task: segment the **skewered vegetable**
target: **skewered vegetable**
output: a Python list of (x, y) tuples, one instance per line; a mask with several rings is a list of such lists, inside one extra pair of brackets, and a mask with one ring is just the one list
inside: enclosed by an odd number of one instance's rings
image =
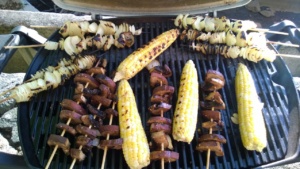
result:
[(39, 93), (48, 89), (55, 88), (59, 87), (58, 86), (63, 84), (65, 80), (70, 78), (71, 76), (76, 74), (80, 71), (82, 70), (91, 68), (97, 58), (94, 56), (86, 56), (84, 57), (80, 57), (75, 59), (71, 65), (65, 66), (62, 64), (56, 68), (50, 67), (45, 69), (45, 71), (40, 71), (36, 73), (39, 75), (33, 75), (33, 78), (26, 81), (24, 83), (17, 86), (2, 93), (3, 94), (10, 92), (10, 93), (9, 97), (1, 101), (0, 102), (7, 101), (5, 100), (13, 99), (17, 102), (24, 102), (29, 101), (31, 97)]
[(194, 64), (192, 60), (189, 60), (185, 65), (182, 71), (182, 74), (180, 80), (180, 84), (178, 93), (178, 97), (174, 114), (173, 121), (172, 135), (175, 140), (190, 143), (193, 139), (196, 128), (197, 119), (198, 111), (199, 98), (198, 93), (198, 78), (196, 69)]
[(145, 47), (137, 49), (136, 51), (129, 55), (126, 59), (121, 62), (117, 69), (117, 71), (113, 80), (116, 82), (120, 80), (124, 79), (128, 80), (134, 76), (145, 67), (165, 50), (174, 42), (179, 34), (179, 32), (177, 29), (173, 29), (163, 33), (150, 41)]
[[(170, 136), (172, 128), (172, 123), (171, 119), (164, 117), (164, 113), (171, 109), (172, 105), (168, 104), (174, 92), (174, 86), (168, 86), (168, 82), (166, 78), (171, 76), (172, 72), (170, 68), (166, 64), (162, 67), (157, 60), (153, 60), (146, 66), (150, 74), (150, 86), (154, 88), (152, 92), (151, 103), (152, 104), (148, 109), (150, 113), (155, 116), (149, 118), (147, 122), (150, 126), (151, 139), (150, 144), (152, 149), (161, 151), (150, 151), (150, 161), (160, 160), (162, 169), (164, 168), (164, 162), (171, 162), (175, 161), (179, 159), (179, 153), (173, 151), (169, 151), (166, 149), (173, 150), (172, 140)], [(153, 101), (153, 97), (158, 97), (162, 98), (165, 97), (169, 99), (164, 99)]]
[(70, 21), (66, 21), (62, 27), (60, 28), (59, 32), (63, 37), (72, 36), (79, 36), (80, 38), (84, 38), (85, 33), (93, 33), (103, 35), (116, 35), (116, 37), (119, 37), (120, 33), (125, 32), (130, 32), (134, 35), (138, 35), (141, 34), (141, 28), (137, 30), (136, 30), (134, 25), (130, 25), (126, 23), (123, 23), (118, 26), (117, 26), (112, 22), (103, 20), (99, 20), (99, 25), (95, 22), (90, 23), (87, 21), (74, 22)]
[(150, 151), (145, 132), (142, 125), (139, 113), (138, 112), (134, 94), (129, 84), (126, 80), (121, 80), (118, 87), (117, 93), (119, 100), (117, 105), (119, 113), (119, 117), (120, 133), (122, 140), (123, 138), (123, 143), (122, 147), (124, 156), (127, 163), (130, 168), (139, 168), (146, 167), (150, 162)]
[(200, 43), (195, 44), (197, 45), (192, 44), (192, 48), (206, 55), (207, 54), (220, 54), (224, 56), (226, 58), (233, 58), (241, 57), (248, 60), (253, 62), (257, 62), (263, 59), (267, 61), (273, 62), (276, 58), (276, 52), (267, 48), (259, 48), (254, 46), (248, 47), (229, 46), (223, 45), (215, 45)]
[(180, 39), (184, 41), (198, 41), (207, 42), (210, 44), (225, 44), (229, 46), (231, 46), (235, 45), (240, 47), (253, 46), (259, 47), (262, 48), (266, 47), (267, 43), (267, 40), (264, 34), (259, 32), (251, 32), (248, 34), (244, 31), (240, 31), (236, 34), (234, 34), (231, 30), (220, 32), (215, 32), (213, 33), (209, 32), (207, 33), (201, 32), (197, 30), (191, 29), (187, 29), (189, 30), (184, 30), (180, 35)]
[(238, 111), (238, 118), (239, 126), (242, 142), (244, 146), (247, 150), (255, 150), (260, 152), (266, 147), (267, 143), (266, 129), (262, 112), (263, 103), (259, 101), (254, 82), (252, 77), (247, 67), (243, 63), (239, 63), (236, 74), (235, 83), (236, 94)]
[(174, 22), (174, 25), (178, 27), (186, 29), (189, 27), (191, 27), (200, 31), (212, 32), (216, 32), (223, 31), (231, 30), (235, 32), (238, 32), (242, 30), (246, 31), (247, 30), (257, 28), (257, 26), (254, 21), (246, 20), (232, 20), (228, 19), (224, 16), (220, 18), (213, 18), (208, 16), (202, 17), (204, 16), (195, 16), (189, 17), (188, 18), (189, 14), (183, 15), (184, 14), (179, 14), (176, 18)]

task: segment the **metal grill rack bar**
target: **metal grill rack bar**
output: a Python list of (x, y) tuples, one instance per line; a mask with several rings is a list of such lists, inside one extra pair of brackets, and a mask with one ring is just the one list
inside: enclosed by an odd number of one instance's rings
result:
[[(289, 129), (299, 127), (299, 123), (291, 125), (291, 121), (290, 112), (299, 117), (299, 100), (295, 88), (288, 70), (283, 61), (279, 58), (272, 63), (262, 61), (256, 64), (240, 59), (226, 59), (220, 56), (218, 64), (219, 71), (224, 75), (226, 83), (224, 87), (220, 92), (227, 108), (222, 112), (222, 119), (225, 125), (223, 130), (219, 132), (227, 139), (227, 143), (223, 145), (225, 155), (222, 157), (211, 156), (211, 169), (250, 168), (269, 164), (290, 158), (294, 158), (293, 155), (298, 154), (299, 142), (290, 140), (291, 134), (299, 139), (299, 135)], [(57, 133), (55, 126), (59, 121), (59, 113), (62, 108), (58, 105), (63, 98), (72, 98), (75, 85), (71, 79), (57, 89), (44, 92), (36, 96), (29, 103), (21, 103), (19, 106), (18, 119), (20, 138), (25, 159), (28, 165), (33, 168), (43, 168), (53, 150), (47, 144), (48, 134)], [(254, 78), (257, 90), (261, 100), (264, 104), (263, 112), (267, 127), (268, 147), (261, 153), (247, 151), (243, 148), (239, 134), (238, 126), (232, 123), (230, 119), (233, 113), (237, 112), (236, 101), (234, 89), (234, 82), (236, 67), (239, 62), (245, 63), (248, 67)], [(174, 86), (176, 90), (173, 96), (172, 103), (175, 107), (181, 71), (186, 61), (192, 59), (196, 66), (198, 73), (199, 83), (203, 82), (206, 73), (208, 69), (216, 69), (215, 60), (216, 56), (211, 55), (205, 56), (181, 46), (181, 42), (177, 41), (157, 59), (162, 63), (167, 63), (173, 72), (173, 76), (169, 78), (170, 85)], [(107, 71), (111, 73), (123, 59), (139, 47), (145, 44), (153, 38), (165, 31), (173, 28), (173, 23), (169, 20), (162, 22), (144, 22), (134, 23), (138, 28), (143, 26), (143, 31), (142, 35), (136, 37), (134, 47), (127, 49), (112, 49), (100, 56), (109, 60), (108, 63)], [(151, 89), (149, 83), (149, 74), (147, 70), (143, 70), (129, 81), (132, 87), (136, 97), (139, 112), (148, 137), (150, 139), (149, 127), (146, 122), (150, 115), (148, 108), (150, 105)], [(206, 153), (200, 153), (195, 150), (196, 142), (199, 134), (195, 132), (195, 138), (191, 144), (174, 142), (174, 148), (180, 155), (180, 159), (173, 163), (166, 163), (166, 168), (205, 168)], [(62, 57), (67, 57), (66, 53), (62, 51), (49, 51), (41, 49), (33, 61), (27, 73), (26, 78), (28, 78), (38, 70), (49, 65), (54, 65)], [(82, 163), (76, 163), (76, 168), (100, 168), (103, 151), (95, 148), (92, 151)], [(109, 150), (107, 156), (106, 168), (128, 168), (121, 151), (117, 150)], [(62, 151), (58, 150), (51, 164), (51, 168), (69, 168), (73, 158), (64, 155)], [(159, 168), (160, 162), (152, 162), (148, 168)], [(55, 32), (50, 39), (55, 41), (59, 40), (59, 33)], [(75, 141), (74, 136), (66, 134), (72, 145)], [(172, 119), (173, 115), (173, 111), (169, 111), (165, 116)], [(201, 119), (199, 114), (197, 127), (201, 129)], [(294, 149), (288, 151), (288, 147), (294, 147)], [(112, 122), (117, 124), (117, 118)], [(99, 57), (102, 52), (98, 52)]]

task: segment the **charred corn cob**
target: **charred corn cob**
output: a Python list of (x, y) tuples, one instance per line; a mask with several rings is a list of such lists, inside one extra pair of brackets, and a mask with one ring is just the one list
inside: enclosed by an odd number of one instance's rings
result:
[(150, 41), (149, 44), (148, 44), (141, 48), (139, 48), (131, 54), (125, 59), (121, 62), (117, 69), (114, 79), (113, 79), (115, 82), (124, 79), (128, 80), (134, 76), (153, 60), (158, 56), (165, 50), (175, 41), (179, 34), (179, 30), (175, 29), (173, 29), (163, 33)]
[(120, 115), (119, 114), (120, 135), (123, 140), (122, 151), (123, 149), (123, 154), (127, 163), (130, 168), (136, 169), (144, 167), (150, 164), (150, 151), (145, 132), (142, 125), (139, 113), (138, 112), (134, 94), (127, 80), (122, 80), (119, 84), (117, 95), (119, 99), (117, 107)]
[(180, 84), (178, 93), (178, 97), (174, 114), (173, 121), (173, 129), (172, 134), (174, 139), (178, 141), (186, 142), (190, 143), (193, 139), (196, 128), (197, 118), (198, 112), (199, 96), (198, 89), (199, 91), (197, 72), (194, 64), (192, 60), (189, 60), (184, 66), (180, 80)]
[(265, 148), (267, 144), (267, 140), (266, 131), (264, 120), (262, 112), (263, 103), (259, 101), (254, 82), (250, 73), (247, 67), (243, 63), (239, 63), (236, 75), (235, 82), (235, 87), (237, 100), (238, 114), (238, 118), (239, 128), (243, 145), (247, 150), (255, 150), (261, 152), (263, 148)]

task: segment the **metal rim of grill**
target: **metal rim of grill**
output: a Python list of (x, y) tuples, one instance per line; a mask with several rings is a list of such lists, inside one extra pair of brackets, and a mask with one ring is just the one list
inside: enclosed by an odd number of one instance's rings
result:
[[(298, 95), (289, 72), (281, 58), (277, 58), (273, 63), (262, 61), (255, 63), (249, 62), (242, 59), (226, 59), (220, 55), (218, 65), (216, 65), (216, 56), (211, 55), (205, 56), (181, 46), (178, 39), (174, 44), (157, 58), (162, 63), (166, 63), (171, 69), (173, 74), (168, 80), (170, 85), (176, 88), (171, 104), (175, 107), (180, 76), (183, 66), (187, 60), (192, 59), (195, 63), (198, 74), (199, 84), (203, 83), (204, 77), (208, 69), (218, 69), (225, 77), (225, 86), (219, 91), (226, 105), (226, 109), (221, 111), (224, 124), (224, 129), (218, 133), (227, 138), (227, 143), (222, 146), (225, 154), (222, 158), (211, 154), (210, 168), (251, 168), (259, 166), (265, 166), (294, 159), (298, 153), (299, 145), (299, 103)], [(72, 98), (74, 91), (74, 84), (71, 79), (61, 86), (56, 89), (43, 92), (32, 98), (33, 99), (29, 102), (19, 104), (18, 121), (18, 126), (21, 144), (25, 159), (28, 165), (33, 168), (43, 168), (47, 162), (53, 150), (47, 144), (47, 140), (50, 134), (61, 134), (54, 126), (59, 122), (60, 102), (63, 98)], [(250, 71), (254, 79), (257, 91), (261, 100), (264, 104), (263, 110), (267, 131), (268, 145), (261, 154), (253, 151), (247, 151), (242, 145), (239, 133), (238, 126), (232, 123), (230, 118), (233, 113), (237, 112), (236, 101), (234, 89), (234, 79), (237, 66), (239, 62), (246, 64)], [(132, 48), (120, 49), (113, 48), (100, 57), (108, 58), (108, 63), (107, 72), (112, 73), (123, 59), (139, 47), (145, 44), (155, 37), (163, 32), (173, 28), (173, 23), (169, 20), (164, 22), (146, 22), (133, 23), (138, 28), (143, 27), (143, 31), (142, 35), (135, 37), (135, 43)], [(150, 115), (148, 108), (150, 105), (151, 90), (149, 82), (150, 74), (144, 69), (129, 81), (136, 97), (138, 107), (143, 125), (149, 140), (150, 136), (149, 131), (149, 127), (145, 124)], [(191, 144), (184, 143), (173, 141), (175, 151), (179, 152), (180, 156), (178, 161), (171, 163), (166, 163), (165, 168), (204, 168), (206, 164), (206, 153), (201, 153), (195, 150), (196, 145), (196, 141), (199, 136), (197, 131)], [(27, 72), (25, 79), (27, 79), (37, 71), (50, 65), (55, 65), (60, 58), (67, 56), (66, 52), (60, 51), (49, 51), (42, 49), (37, 54)], [(91, 152), (82, 163), (77, 162), (75, 167), (80, 168), (99, 168), (101, 164), (103, 150), (95, 148)], [(106, 168), (128, 168), (120, 150), (108, 150)], [(58, 150), (51, 164), (51, 168), (69, 168), (72, 161), (71, 157), (66, 155), (60, 150)], [(160, 168), (160, 162), (151, 162), (148, 168)], [(57, 31), (48, 40), (58, 41), (60, 37)], [(75, 140), (74, 136), (66, 134), (64, 135), (69, 138), (73, 148)], [(197, 128), (201, 128), (200, 107), (199, 109)], [(164, 116), (172, 119), (173, 109)], [(117, 118), (114, 118), (113, 124), (117, 124)], [(200, 93), (200, 100), (203, 99), (202, 93)], [(97, 55), (103, 54), (99, 51)]]

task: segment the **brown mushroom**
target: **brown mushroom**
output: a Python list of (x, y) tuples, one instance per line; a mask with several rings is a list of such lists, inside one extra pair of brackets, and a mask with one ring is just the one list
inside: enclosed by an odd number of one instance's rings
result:
[(88, 86), (89, 88), (93, 88), (94, 89), (99, 87), (99, 84), (93, 77), (86, 73), (81, 73), (77, 74), (74, 78), (74, 82), (76, 83), (79, 82), (77, 83), (88, 84), (86, 83), (90, 84)]
[(158, 95), (152, 95), (150, 99), (150, 102), (153, 103), (162, 103), (160, 102), (169, 103), (170, 101), (170, 95), (166, 95), (162, 96)]
[(76, 102), (80, 103), (81, 104), (86, 104), (87, 102), (87, 100), (84, 95), (83, 96), (81, 92), (80, 94), (76, 94), (73, 96), (73, 100)]
[(69, 133), (73, 135), (75, 135), (77, 133), (75, 129), (72, 127), (64, 123), (57, 123), (56, 126), (56, 128), (63, 130), (64, 130)]
[(174, 92), (174, 88), (173, 86), (161, 85), (163, 86), (158, 86), (153, 89), (152, 95), (160, 95), (158, 96), (172, 95)]
[(147, 122), (147, 124), (158, 123), (166, 124), (171, 125), (172, 124), (172, 120), (168, 118), (159, 116), (152, 116), (154, 117), (150, 117)]
[(99, 146), (98, 144), (98, 148), (103, 149), (106, 147), (109, 149), (115, 149), (117, 150), (122, 149), (123, 140), (122, 138), (118, 138), (118, 139), (105, 140), (101, 140)]
[(109, 99), (102, 96), (97, 95), (93, 95), (91, 98), (91, 104), (97, 106), (101, 104), (101, 106), (108, 107), (111, 105), (112, 101), (112, 100)]
[(63, 150), (65, 154), (69, 154), (70, 146), (71, 145), (68, 138), (60, 136), (60, 135), (51, 134), (47, 141), (47, 144), (50, 146), (57, 146)]
[(118, 113), (115, 109), (109, 108), (104, 111), (107, 115), (109, 117), (112, 115), (116, 117), (118, 116)]
[(82, 124), (77, 125), (76, 128), (77, 132), (81, 134), (86, 135), (91, 138), (93, 138), (91, 139), (98, 137), (96, 136), (100, 136), (100, 132), (98, 130), (89, 128), (89, 127), (81, 125)]
[(63, 99), (61, 103), (60, 104), (64, 110), (65, 109), (75, 111), (75, 112), (80, 114), (82, 115), (87, 114), (87, 113), (83, 107), (76, 102), (72, 100), (68, 99)]
[(92, 141), (92, 139), (88, 137), (83, 136), (85, 135), (81, 135), (77, 137), (76, 138), (76, 143), (75, 141), (76, 145), (83, 146), (84, 146), (88, 144)]
[(198, 140), (198, 142), (209, 141), (216, 141), (221, 143), (224, 144), (226, 143), (226, 139), (224, 138), (225, 137), (219, 134), (203, 134), (205, 135), (201, 135)]
[(70, 156), (74, 159), (78, 160), (79, 161), (83, 161), (84, 160), (86, 156), (83, 152), (83, 151), (78, 149), (72, 148), (70, 151)]
[(201, 112), (202, 116), (209, 120), (212, 119), (214, 120), (212, 121), (221, 121), (221, 113), (218, 111), (208, 110), (204, 110), (202, 111)]
[(168, 151), (164, 150), (166, 151), (152, 151), (150, 154), (150, 160), (152, 161), (164, 159), (164, 162), (173, 162), (179, 159), (179, 153), (172, 151)]
[(97, 116), (98, 118), (103, 119), (106, 117), (106, 113), (103, 111), (97, 109), (90, 104), (87, 104), (88, 111), (92, 114)]
[(165, 77), (161, 74), (153, 72), (152, 72), (150, 76), (150, 86), (152, 87), (164, 85), (168, 85), (168, 81), (167, 81), (166, 77)]
[(157, 146), (161, 147), (161, 144), (165, 145), (163, 146), (165, 147), (169, 147), (169, 143), (167, 137), (167, 136), (164, 131), (157, 131), (159, 132), (155, 132), (151, 133), (151, 137), (154, 142), (155, 142)]
[(164, 64), (164, 66), (156, 66), (151, 69), (150, 72), (151, 73), (153, 72), (161, 74), (165, 77), (169, 77), (172, 76), (172, 72), (168, 65)]
[(211, 101), (200, 101), (200, 107), (202, 107), (202, 108), (211, 110), (213, 108), (217, 110), (224, 110), (226, 108), (224, 103), (222, 104), (217, 103), (219, 102)]
[(95, 128), (99, 128), (102, 124), (102, 120), (101, 118), (101, 122), (96, 120), (96, 118), (95, 120), (92, 114), (88, 114), (90, 115), (85, 115), (81, 116), (81, 119), (84, 125), (89, 126), (91, 126)]
[(158, 103), (160, 104), (155, 104), (151, 105), (148, 109), (153, 115), (161, 115), (159, 114), (164, 113), (171, 109), (172, 105), (165, 103)]
[(84, 88), (84, 85), (80, 83), (76, 83), (75, 94), (81, 94)]
[(222, 88), (225, 84), (225, 80), (223, 75), (219, 71), (213, 70), (208, 70), (207, 75), (206, 73), (205, 81), (202, 87), (203, 90), (206, 91), (214, 91)]
[(222, 147), (220, 146), (220, 142), (214, 141), (203, 141), (205, 142), (201, 142), (196, 146), (196, 150), (201, 151), (199, 152), (208, 151), (209, 149), (214, 152), (216, 152), (214, 153), (218, 156), (223, 156), (224, 154)]
[(212, 129), (212, 131), (218, 131), (222, 130), (222, 129), (224, 125), (222, 121), (214, 122), (216, 121), (207, 121), (202, 123), (202, 128), (209, 130)]
[(120, 134), (120, 129), (118, 125), (103, 125), (99, 127), (99, 130), (101, 134), (101, 136), (106, 137), (108, 133), (110, 136), (119, 136)]
[(104, 84), (100, 84), (99, 88), (100, 90), (100, 95), (107, 98), (109, 97), (111, 93), (109, 87)]
[(71, 118), (71, 123), (74, 124), (78, 124), (82, 123), (81, 118), (82, 115), (79, 114), (73, 111), (69, 110), (61, 110), (60, 115), (59, 115), (61, 120), (69, 120), (67, 119)]
[(115, 93), (116, 88), (116, 84), (115, 83), (112, 79), (107, 76), (102, 74), (99, 74), (95, 76), (95, 78), (98, 82), (103, 84), (109, 87), (109, 88), (111, 92), (111, 93)]
[(100, 94), (100, 90), (99, 89), (95, 89), (85, 88), (83, 90), (83, 95), (88, 98), (92, 97), (94, 95), (99, 95)]
[(161, 131), (162, 131), (167, 134), (170, 134), (172, 129), (171, 125), (159, 123), (152, 123), (150, 126), (150, 133)]
[(204, 100), (217, 102), (218, 103), (221, 105), (225, 104), (224, 103), (222, 99), (222, 98), (221, 94), (217, 91), (213, 91), (215, 92), (210, 92), (204, 99)]

